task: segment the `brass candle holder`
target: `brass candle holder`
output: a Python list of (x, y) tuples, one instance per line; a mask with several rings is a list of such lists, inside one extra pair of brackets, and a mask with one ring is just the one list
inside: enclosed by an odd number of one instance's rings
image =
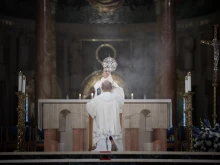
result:
[(15, 151), (20, 152), (25, 151), (25, 99), (26, 97), (24, 93), (20, 92), (16, 92), (16, 94), (18, 97), (18, 105), (17, 110), (18, 114), (17, 129), (18, 130), (17, 133), (17, 147)]
[(193, 149), (193, 141), (192, 132), (193, 128), (192, 119), (192, 109), (193, 111), (192, 104), (192, 97), (194, 93), (195, 92), (188, 92), (184, 94), (184, 95), (186, 102), (186, 107), (185, 111), (186, 115), (186, 133), (187, 145), (187, 149), (188, 151), (192, 151)]
[(186, 104), (187, 96), (186, 98), (186, 94), (185, 92), (183, 96), (185, 100), (185, 107), (184, 111), (186, 118), (185, 117), (186, 122), (185, 120), (186, 124), (186, 127), (184, 129), (185, 136), (187, 143), (187, 148), (189, 145), (188, 146), (188, 141), (189, 137), (188, 139), (187, 128), (187, 124), (188, 122), (187, 123), (188, 119), (187, 115), (188, 117), (187, 112), (188, 112), (187, 109)]

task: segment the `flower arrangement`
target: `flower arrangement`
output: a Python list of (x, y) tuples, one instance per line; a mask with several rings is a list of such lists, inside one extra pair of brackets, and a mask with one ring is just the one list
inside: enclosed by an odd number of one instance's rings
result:
[(200, 128), (196, 127), (193, 128), (193, 147), (194, 151), (211, 152), (220, 152), (220, 127), (218, 123), (216, 123), (214, 127), (212, 127), (209, 121), (210, 120), (204, 119), (204, 123), (200, 118), (200, 124), (201, 124)]

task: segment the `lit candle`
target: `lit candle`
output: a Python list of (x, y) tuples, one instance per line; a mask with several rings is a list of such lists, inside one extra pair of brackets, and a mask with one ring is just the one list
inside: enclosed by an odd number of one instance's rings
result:
[(187, 88), (188, 86), (188, 91), (192, 92), (191, 91), (191, 74), (192, 73), (188, 72), (188, 83)]
[(133, 93), (131, 93), (131, 99), (135, 98), (134, 97)]
[(93, 93), (91, 93), (91, 99), (93, 99)]
[(22, 72), (20, 71), (18, 75), (18, 91), (22, 91)]
[(188, 91), (188, 78), (189, 77), (185, 76), (185, 93), (189, 92)]
[(79, 99), (81, 99), (81, 94), (79, 94)]
[(22, 93), (25, 93), (26, 87), (26, 78), (23, 74), (23, 78), (22, 81), (23, 79), (22, 84)]

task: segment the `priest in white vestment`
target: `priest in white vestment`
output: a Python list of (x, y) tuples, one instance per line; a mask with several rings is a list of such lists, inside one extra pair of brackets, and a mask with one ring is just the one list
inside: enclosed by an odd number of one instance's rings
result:
[(121, 125), (120, 116), (122, 113), (122, 107), (124, 103), (124, 99), (123, 99), (116, 94), (117, 93), (112, 92), (112, 84), (107, 80), (105, 80), (102, 84), (102, 89), (103, 93), (93, 99), (89, 102), (88, 102), (86, 107), (88, 112), (93, 119), (93, 145), (97, 148), (93, 151), (111, 151), (112, 149), (112, 143), (110, 139), (113, 139), (113, 143), (117, 146), (117, 151), (123, 151), (123, 147), (122, 132)]

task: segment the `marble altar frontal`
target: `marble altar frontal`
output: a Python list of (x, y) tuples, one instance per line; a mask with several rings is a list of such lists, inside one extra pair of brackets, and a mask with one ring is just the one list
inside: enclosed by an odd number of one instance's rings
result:
[[(38, 105), (38, 128), (43, 130), (47, 132), (52, 132), (56, 131), (57, 133), (56, 137), (52, 138), (53, 137), (48, 138), (54, 140), (53, 145), (58, 145), (51, 150), (64, 151), (88, 151), (91, 147), (91, 130), (92, 132), (91, 120), (86, 110), (86, 103), (91, 100), (87, 99), (40, 99)], [(133, 99), (131, 100), (125, 100), (125, 104), (123, 108), (122, 122), (122, 126), (124, 142), (124, 149), (128, 151), (148, 151), (155, 150), (156, 141), (161, 147), (161, 138), (166, 140), (166, 136), (165, 129), (172, 127), (172, 105), (170, 99)], [(47, 136), (55, 136), (50, 134), (47, 133)], [(50, 142), (44, 142), (45, 143), (50, 144)], [(164, 150), (159, 148), (158, 150)], [(47, 151), (51, 151), (48, 148)]]

